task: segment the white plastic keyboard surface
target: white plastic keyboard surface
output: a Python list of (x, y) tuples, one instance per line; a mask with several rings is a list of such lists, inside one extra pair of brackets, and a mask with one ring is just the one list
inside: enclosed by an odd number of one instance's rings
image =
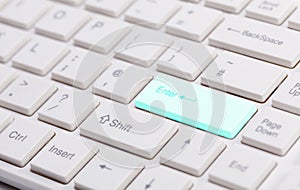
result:
[[(299, 132), (300, 120), (300, 66), (299, 61), (300, 27), (300, 0), (133, 0), (115, 1), (119, 4), (114, 6), (111, 0), (0, 0), (0, 143), (0, 190), (13, 189), (94, 189), (189, 189), (259, 189), (263, 190), (292, 188), (300, 190), (300, 149)], [(212, 109), (211, 125), (222, 121), (226, 115), (223, 99), (228, 92), (232, 97), (250, 102), (258, 110), (233, 139), (226, 138), (218, 131), (211, 133), (182, 124), (185, 118), (172, 118), (178, 122), (151, 114), (160, 112), (149, 105), (149, 113), (135, 107), (135, 97), (159, 74), (175, 77), (186, 82), (220, 91), (223, 97), (214, 97), (212, 105), (201, 105)], [(181, 95), (162, 86), (156, 90), (169, 98), (177, 97), (184, 102), (182, 113), (187, 110), (198, 113), (191, 104), (198, 101), (188, 94)], [(196, 93), (187, 86), (185, 92)], [(81, 100), (87, 97), (91, 103)], [(42, 128), (29, 130), (38, 126)], [(152, 102), (156, 105), (162, 102)], [(205, 18), (206, 13), (211, 17)]]

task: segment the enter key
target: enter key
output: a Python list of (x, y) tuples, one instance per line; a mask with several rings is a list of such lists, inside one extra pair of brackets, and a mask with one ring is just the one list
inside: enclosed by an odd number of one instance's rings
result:
[(256, 106), (252, 103), (246, 100), (215, 90), (168, 76), (164, 75), (158, 75), (155, 79), (151, 81), (137, 97), (135, 100), (135, 107), (146, 110), (165, 117), (200, 129), (228, 138), (234, 138), (240, 131), (257, 110)]

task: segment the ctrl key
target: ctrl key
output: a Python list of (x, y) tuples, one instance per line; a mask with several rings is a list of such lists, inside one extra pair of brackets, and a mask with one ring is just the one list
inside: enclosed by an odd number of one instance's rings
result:
[(68, 134), (62, 133), (56, 135), (42, 150), (31, 162), (31, 171), (42, 175), (63, 183), (68, 183), (86, 164), (98, 151), (98, 149), (87, 144), (80, 138)]
[(276, 166), (276, 162), (266, 157), (255, 152), (248, 147), (241, 145), (234, 145), (227, 149), (223, 154), (217, 161), (213, 166), (209, 175), (209, 180), (215, 183), (219, 184), (228, 188), (233, 189), (249, 190), (256, 189), (271, 172)]
[(40, 123), (20, 118), (16, 118), (0, 135), (0, 159), (11, 163), (17, 166), (21, 167), (25, 166), (32, 157), (47, 143), (54, 134), (51, 129), (45, 126)]

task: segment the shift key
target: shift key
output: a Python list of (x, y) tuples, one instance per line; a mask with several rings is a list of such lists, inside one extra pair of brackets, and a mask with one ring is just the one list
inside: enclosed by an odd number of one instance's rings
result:
[(151, 81), (137, 97), (135, 100), (135, 106), (141, 109), (146, 110), (170, 119), (207, 131), (230, 139), (235, 137), (257, 110), (256, 106), (252, 103), (246, 100), (215, 90), (172, 77), (164, 75), (158, 75), (155, 79)]
[(284, 28), (280, 28), (253, 20), (239, 17), (231, 16), (226, 19), (209, 37), (209, 44), (214, 46), (239, 53), (266, 61), (283, 66), (291, 68), (295, 66), (298, 62), (300, 58), (300, 49), (297, 47), (300, 42), (300, 33), (295, 31), (289, 30)]

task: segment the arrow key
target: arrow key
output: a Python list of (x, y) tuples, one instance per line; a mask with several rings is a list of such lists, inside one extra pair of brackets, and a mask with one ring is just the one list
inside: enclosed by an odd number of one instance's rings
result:
[(184, 174), (163, 166), (159, 166), (157, 167), (153, 167), (145, 169), (127, 189), (128, 190), (141, 190), (139, 189), (152, 190), (169, 189), (176, 190), (186, 190), (191, 188), (192, 184), (192, 183), (188, 177)]
[(167, 146), (163, 149), (160, 159), (162, 164), (169, 166), (193, 175), (197, 176), (201, 176), (205, 171), (214, 161), (221, 153), (225, 149), (226, 145), (222, 142), (218, 140), (216, 136), (209, 133), (205, 133), (194, 128), (182, 127), (176, 135)]
[[(124, 167), (121, 166), (109, 161), (108, 162), (98, 156), (96, 156), (78, 175), (75, 179), (75, 189), (105, 189), (120, 189), (125, 189), (132, 180), (136, 177), (143, 167), (139, 164), (129, 167), (126, 166)], [(101, 179), (101, 182), (98, 180)], [(118, 180), (111, 180), (116, 179)]]

